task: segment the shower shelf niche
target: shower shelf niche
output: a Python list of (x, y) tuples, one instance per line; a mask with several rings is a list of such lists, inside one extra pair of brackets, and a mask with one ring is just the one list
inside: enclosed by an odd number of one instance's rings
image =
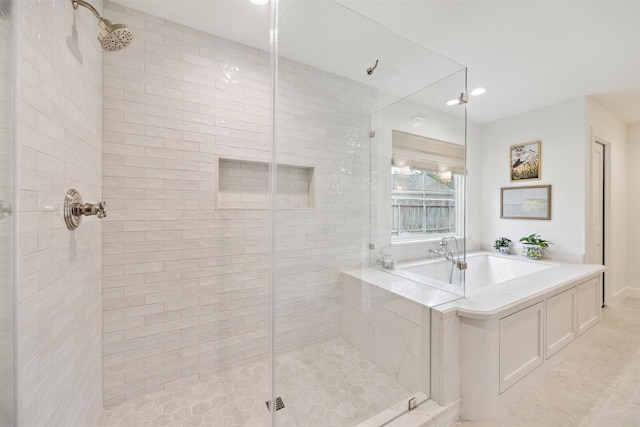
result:
[[(270, 209), (269, 178), (269, 163), (265, 162), (226, 158), (218, 158), (218, 164), (216, 205), (218, 209)], [(314, 168), (308, 166), (277, 164), (277, 209), (301, 209), (314, 207)]]

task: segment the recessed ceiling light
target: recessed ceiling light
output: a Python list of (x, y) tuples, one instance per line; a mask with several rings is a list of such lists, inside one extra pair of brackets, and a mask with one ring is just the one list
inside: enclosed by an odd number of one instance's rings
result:
[(451, 106), (460, 104), (460, 101), (457, 99), (452, 99), (446, 102), (447, 107), (448, 106)]
[(470, 93), (470, 95), (476, 96), (484, 94), (486, 92), (486, 88), (478, 87), (480, 88), (473, 89)]
[(417, 128), (421, 126), (424, 122), (426, 118), (426, 116), (422, 114), (414, 114), (416, 115), (409, 116), (409, 123), (413, 128)]
[(250, 0), (250, 2), (256, 5), (263, 5), (268, 3), (270, 1), (268, 0)]

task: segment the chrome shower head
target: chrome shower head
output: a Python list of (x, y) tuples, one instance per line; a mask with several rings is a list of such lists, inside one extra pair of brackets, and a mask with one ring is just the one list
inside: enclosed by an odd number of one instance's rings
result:
[(133, 41), (133, 34), (129, 28), (123, 24), (114, 24), (110, 21), (102, 17), (92, 5), (82, 0), (71, 0), (73, 7), (77, 10), (80, 5), (90, 10), (99, 21), (100, 32), (98, 38), (104, 51), (113, 52), (123, 49)]
[(122, 24), (114, 24), (107, 19), (101, 18), (99, 21), (100, 32), (98, 38), (104, 50), (110, 52), (114, 52), (123, 49), (131, 43), (133, 39), (133, 34), (127, 26)]

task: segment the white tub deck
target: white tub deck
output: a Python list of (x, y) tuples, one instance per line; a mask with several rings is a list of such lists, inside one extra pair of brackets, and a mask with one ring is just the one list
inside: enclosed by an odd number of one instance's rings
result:
[[(469, 281), (465, 296), (457, 295), (462, 289), (445, 281), (423, 276), (425, 269), (432, 269), (436, 263), (425, 262), (400, 265), (398, 270), (392, 272), (371, 268), (345, 272), (351, 290), (356, 289), (368, 298), (356, 300), (366, 313), (379, 288), (430, 309), (429, 326), (424, 322), (418, 328), (430, 328), (430, 359), (423, 362), (430, 366), (429, 375), (431, 399), (443, 407), (461, 401), (461, 416), (471, 420), (489, 420), (502, 408), (533, 384), (566, 356), (572, 347), (573, 342), (599, 322), (602, 287), (600, 279), (604, 266), (596, 265), (524, 260), (515, 255), (508, 255), (490, 267), (491, 260), (486, 259), (475, 266), (476, 272), (485, 268), (484, 272)], [(502, 257), (485, 251), (477, 257)], [(390, 337), (396, 336), (399, 328), (388, 326), (393, 333)], [(354, 336), (365, 335), (364, 329)], [(413, 366), (422, 366), (418, 361)]]
[[(393, 270), (384, 270), (373, 268), (367, 268), (345, 271), (346, 274), (428, 307), (437, 307), (438, 311), (473, 318), (495, 318), (520, 306), (524, 306), (548, 292), (559, 291), (576, 281), (588, 278), (601, 273), (604, 269), (602, 265), (584, 264), (574, 264), (545, 260), (537, 261), (527, 260), (515, 255), (501, 255), (490, 252), (475, 252), (467, 255), (469, 266), (467, 273), (468, 277), (464, 292), (461, 286), (431, 277), (426, 276), (422, 270), (430, 270), (442, 260), (432, 260), (400, 264)], [(500, 261), (493, 271), (479, 261), (483, 256)], [(477, 269), (485, 269), (478, 274), (474, 272), (474, 263)]]

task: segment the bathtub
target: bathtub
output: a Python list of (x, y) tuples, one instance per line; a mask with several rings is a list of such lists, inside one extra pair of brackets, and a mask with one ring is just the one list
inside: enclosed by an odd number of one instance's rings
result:
[[(600, 321), (602, 297), (601, 276), (605, 266), (599, 265), (531, 260), (513, 255), (503, 255), (490, 252), (467, 253), (466, 287), (459, 285), (459, 272), (454, 268), (453, 283), (449, 283), (451, 262), (441, 258), (418, 262), (398, 264), (395, 269), (364, 268), (343, 272), (343, 303), (351, 308), (351, 318), (343, 321), (343, 328), (358, 316), (367, 317), (376, 306), (398, 302), (388, 294), (399, 296), (429, 310), (408, 309), (404, 306), (389, 318), (400, 319), (420, 313), (419, 319), (428, 319), (429, 375), (432, 399), (441, 406), (459, 405), (463, 419), (488, 421), (569, 354), (574, 342)], [(383, 341), (384, 348), (401, 348), (387, 345), (402, 330), (420, 331), (424, 337), (425, 325), (409, 325), (404, 329), (386, 320), (378, 329), (372, 328), (373, 323), (365, 318), (351, 334), (356, 337), (371, 335), (380, 337), (382, 329), (389, 334)], [(414, 354), (410, 351), (399, 351), (403, 354)]]
[[(465, 285), (465, 290), (476, 290), (530, 274), (535, 273), (554, 267), (556, 264), (544, 261), (534, 261), (512, 255), (503, 255), (484, 252), (468, 253), (466, 259), (467, 265)], [(434, 286), (456, 292), (455, 286), (459, 288), (458, 292), (461, 292), (461, 279), (460, 271), (456, 267), (451, 274), (451, 261), (440, 258), (432, 260), (400, 264), (390, 272), (399, 276), (425, 284)]]

